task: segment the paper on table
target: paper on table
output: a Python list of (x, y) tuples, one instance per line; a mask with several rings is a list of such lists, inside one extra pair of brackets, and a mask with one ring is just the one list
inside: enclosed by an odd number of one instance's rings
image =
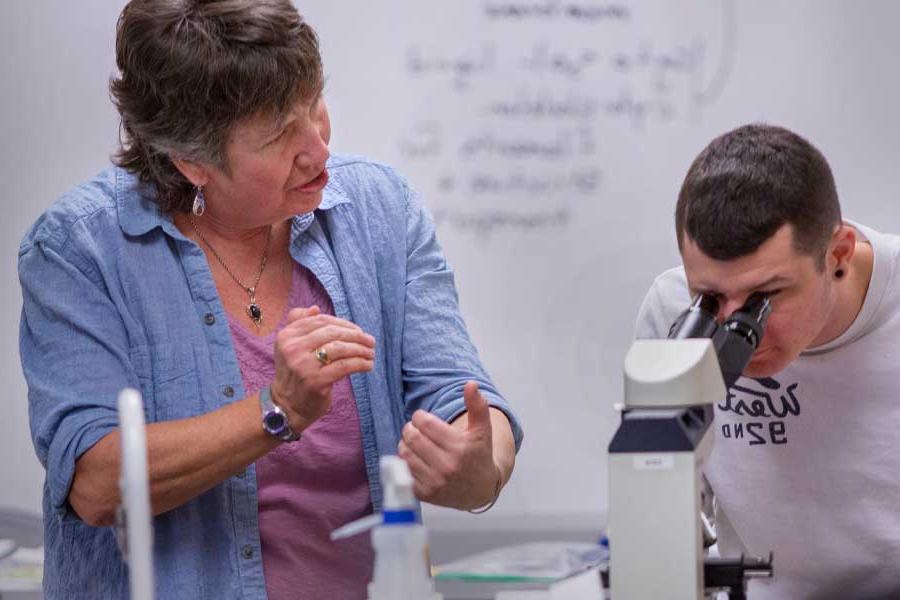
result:
[(0, 592), (27, 591), (41, 591), (43, 572), (43, 548), (24, 548), (20, 547), (0, 560)]
[(435, 567), (435, 579), (446, 579), (517, 582), (554, 582), (606, 562), (606, 549), (596, 544), (564, 542), (536, 542), (521, 545), (502, 547)]
[(11, 554), (16, 550), (17, 546), (16, 541), (9, 539), (0, 539), (0, 560)]
[(605, 595), (602, 586), (598, 566), (586, 571), (552, 584), (546, 590), (506, 590), (497, 592), (494, 600), (604, 600)]

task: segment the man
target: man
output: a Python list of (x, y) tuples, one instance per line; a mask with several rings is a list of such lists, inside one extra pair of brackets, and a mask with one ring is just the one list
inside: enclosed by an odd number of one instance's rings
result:
[(715, 447), (704, 472), (714, 491), (720, 552), (724, 556), (775, 554), (775, 579), (751, 583), (752, 599), (900, 598), (900, 390), (900, 282), (897, 275), (900, 239), (842, 219), (832, 173), (823, 155), (799, 135), (778, 127), (750, 124), (716, 138), (693, 162), (683, 184), (676, 207), (676, 232), (684, 266), (659, 275), (645, 298), (638, 317), (636, 332), (638, 338), (664, 338), (676, 317), (697, 293), (713, 294), (720, 303), (720, 320), (742, 305), (751, 292), (766, 292), (774, 306), (761, 344), (739, 380), (715, 408)]

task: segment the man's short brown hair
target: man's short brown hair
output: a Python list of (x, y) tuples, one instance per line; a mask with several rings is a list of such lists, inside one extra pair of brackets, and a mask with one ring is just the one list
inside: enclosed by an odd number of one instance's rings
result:
[(825, 253), (835, 227), (841, 223), (841, 213), (832, 173), (824, 156), (804, 138), (784, 128), (761, 124), (753, 124), (738, 128), (714, 139), (691, 164), (680, 191), (675, 216), (679, 249), (683, 244), (685, 235), (689, 236), (705, 255), (717, 260), (730, 260), (753, 253), (786, 223), (793, 227), (795, 249), (798, 253), (813, 256), (819, 269), (824, 268)]

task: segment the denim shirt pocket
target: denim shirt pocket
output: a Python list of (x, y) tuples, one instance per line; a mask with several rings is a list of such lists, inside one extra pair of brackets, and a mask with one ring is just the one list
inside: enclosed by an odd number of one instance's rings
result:
[(139, 379), (145, 406), (145, 412), (148, 422), (166, 421), (186, 418), (204, 413), (204, 404), (200, 395), (199, 376), (193, 350), (189, 344), (160, 343), (133, 347), (131, 351), (131, 359)]
[[(44, 589), (47, 598), (127, 598), (127, 579), (125, 561), (116, 544), (113, 527), (91, 527), (76, 519), (64, 519), (45, 531), (45, 547), (54, 549), (45, 558), (44, 570), (45, 574)], [(83, 556), (87, 553), (91, 558), (73, 566), (77, 571), (72, 573), (73, 563), (60, 558), (74, 556)]]

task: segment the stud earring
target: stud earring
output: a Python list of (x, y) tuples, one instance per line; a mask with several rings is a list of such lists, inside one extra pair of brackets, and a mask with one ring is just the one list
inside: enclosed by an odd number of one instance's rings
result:
[(845, 273), (843, 269), (841, 268), (837, 268), (833, 276), (837, 279), (842, 279)]
[(205, 211), (205, 197), (202, 190), (201, 186), (196, 186), (196, 192), (192, 207), (192, 211), (195, 216), (202, 216)]

